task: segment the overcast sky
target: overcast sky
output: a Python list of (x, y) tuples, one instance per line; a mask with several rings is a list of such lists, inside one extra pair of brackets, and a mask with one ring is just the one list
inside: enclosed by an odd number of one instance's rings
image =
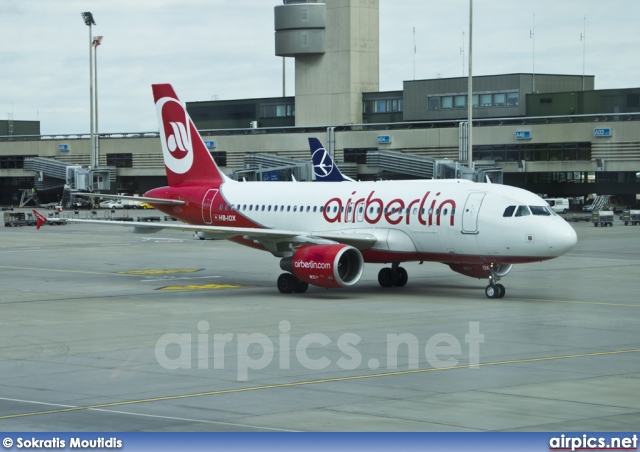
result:
[[(97, 23), (92, 34), (105, 36), (98, 52), (100, 132), (158, 131), (150, 84), (171, 82), (182, 101), (274, 97), (282, 95), (282, 60), (274, 54), (274, 7), (283, 3), (277, 0), (0, 0), (0, 119), (40, 120), (42, 134), (89, 133), (89, 32), (79, 13), (91, 10)], [(586, 73), (595, 75), (596, 89), (640, 87), (640, 26), (640, 1), (634, 0), (474, 0), (474, 75), (532, 72), (535, 57), (535, 73), (583, 74), (583, 47)], [(420, 79), (463, 76), (468, 69), (461, 53), (462, 43), (468, 53), (468, 0), (380, 0), (380, 91), (401, 90), (403, 81), (415, 78)], [(293, 59), (287, 59), (287, 95), (293, 95)], [(535, 23), (535, 53), (530, 35)], [(586, 42), (580, 39), (586, 22)]]

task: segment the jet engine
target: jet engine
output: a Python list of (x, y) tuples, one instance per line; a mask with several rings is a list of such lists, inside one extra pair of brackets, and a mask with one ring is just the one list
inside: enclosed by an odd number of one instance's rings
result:
[[(491, 276), (491, 264), (448, 264), (452, 270), (463, 275), (480, 279), (485, 279)], [(497, 276), (502, 277), (508, 274), (511, 270), (513, 266), (512, 264), (494, 264), (494, 269)]]
[(354, 285), (360, 278), (363, 271), (364, 261), (360, 251), (351, 246), (342, 244), (334, 244), (330, 245), (313, 245), (303, 246), (297, 249), (293, 256), (283, 258), (279, 264), (282, 269), (291, 273), (300, 280), (316, 286), (327, 288), (339, 288)]

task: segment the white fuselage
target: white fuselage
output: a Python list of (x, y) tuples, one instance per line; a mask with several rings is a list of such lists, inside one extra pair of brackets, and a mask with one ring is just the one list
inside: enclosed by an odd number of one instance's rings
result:
[[(496, 184), (475, 183), (464, 180), (427, 180), (347, 183), (228, 182), (221, 185), (220, 193), (209, 207), (218, 214), (213, 219), (212, 212), (203, 212), (203, 218), (209, 219), (219, 226), (233, 226), (241, 216), (263, 228), (291, 230), (314, 234), (331, 232), (372, 234), (378, 239), (371, 250), (384, 253), (398, 253), (405, 256), (400, 260), (418, 260), (459, 261), (461, 256), (480, 256), (484, 260), (516, 263), (548, 259), (562, 255), (576, 244), (576, 236), (572, 227), (549, 209), (543, 199), (522, 189)], [(529, 214), (504, 216), (508, 206), (521, 206), (547, 208), (541, 215), (538, 209), (529, 209)]]

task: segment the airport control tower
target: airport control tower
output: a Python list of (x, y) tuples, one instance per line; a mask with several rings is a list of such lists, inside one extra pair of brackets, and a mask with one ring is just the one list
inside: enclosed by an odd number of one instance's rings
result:
[(283, 5), (275, 6), (275, 54), (279, 56), (295, 58), (295, 90), (296, 126), (362, 123), (362, 93), (379, 91), (379, 0), (283, 0)]

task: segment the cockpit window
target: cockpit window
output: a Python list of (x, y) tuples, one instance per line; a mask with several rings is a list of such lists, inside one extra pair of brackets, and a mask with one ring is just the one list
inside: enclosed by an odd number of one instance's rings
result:
[(516, 208), (516, 206), (508, 206), (505, 210), (503, 214), (503, 217), (509, 217), (513, 216), (513, 214)]
[(530, 215), (530, 211), (528, 207), (529, 206), (518, 206), (516, 211), (515, 216), (518, 217)]
[(549, 216), (551, 215), (550, 210), (547, 206), (529, 206), (530, 209), (533, 215), (542, 216)]

